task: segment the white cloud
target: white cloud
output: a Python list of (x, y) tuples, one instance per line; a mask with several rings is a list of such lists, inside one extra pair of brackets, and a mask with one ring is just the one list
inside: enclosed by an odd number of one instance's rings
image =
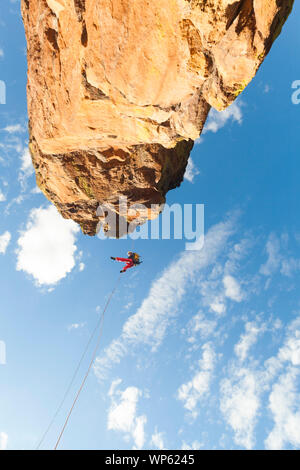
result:
[(32, 194), (43, 194), (39, 187), (37, 186), (35, 186), (31, 191)]
[[(288, 371), (273, 386), (269, 399), (269, 408), (272, 413), (275, 425), (265, 442), (268, 448), (282, 448), (286, 442), (296, 446), (300, 439), (299, 432), (295, 430), (295, 423), (299, 427), (298, 421), (300, 414), (300, 409), (296, 405), (296, 379), (300, 372), (296, 367), (300, 365), (300, 316), (288, 326), (285, 339), (276, 356), (271, 357), (265, 361), (263, 367), (259, 368), (256, 360), (251, 361), (251, 368), (241, 368), (240, 363), (236, 361), (231, 362), (228, 369), (228, 377), (221, 381), (220, 409), (225, 419), (234, 431), (234, 439), (235, 443), (250, 450), (254, 445), (255, 441), (254, 429), (258, 420), (262, 394), (269, 391), (272, 383), (283, 369)], [(257, 335), (267, 330), (266, 324), (262, 324), (258, 332), (249, 327), (248, 333), (249, 337), (239, 342), (240, 348), (234, 351), (243, 359), (250, 342), (256, 340)]]
[(0, 450), (6, 450), (8, 441), (8, 436), (5, 432), (1, 431), (3, 432), (0, 432)]
[(72, 221), (63, 219), (54, 206), (50, 206), (45, 209), (41, 207), (32, 210), (27, 223), (26, 230), (22, 232), (18, 240), (17, 261), (17, 270), (22, 270), (33, 276), (38, 285), (53, 285), (65, 277), (73, 268), (75, 264), (74, 254), (76, 250), (75, 237), (79, 231), (79, 227)]
[(202, 306), (207, 306), (211, 311), (219, 316), (226, 312), (226, 306), (223, 285), (220, 279), (223, 273), (223, 268), (220, 263), (216, 263), (212, 268), (211, 272), (206, 274), (199, 284), (199, 288), (202, 298)]
[(289, 335), (286, 339), (284, 345), (279, 349), (278, 357), (280, 361), (288, 361), (294, 366), (300, 366), (300, 317), (293, 321), (289, 328)]
[(191, 343), (195, 343), (197, 337), (206, 338), (210, 336), (215, 330), (217, 323), (215, 320), (210, 320), (205, 317), (203, 313), (199, 312), (188, 322), (187, 328), (189, 336), (187, 340)]
[(210, 344), (206, 343), (202, 348), (203, 352), (201, 360), (199, 360), (198, 366), (199, 370), (195, 374), (193, 378), (188, 382), (180, 386), (178, 390), (178, 399), (184, 402), (184, 407), (189, 411), (190, 411), (193, 417), (196, 417), (198, 413), (197, 407), (198, 403), (203, 396), (209, 392), (210, 385), (214, 368), (216, 357), (215, 353)]
[(118, 378), (118, 379), (113, 380), (110, 387), (108, 394), (111, 398), (112, 397), (115, 395), (117, 387), (122, 383), (122, 379)]
[(300, 407), (299, 403), (300, 369), (300, 315), (294, 320), (293, 320), (287, 329), (287, 334), (283, 345), (279, 350), (277, 356), (268, 360), (268, 377), (274, 378), (280, 370), (284, 371), (272, 388), (269, 398), (269, 410), (271, 411), (274, 422), (274, 427), (265, 440), (266, 449), (277, 449), (279, 450), (290, 444), (298, 449), (300, 445)]
[(250, 248), (253, 246), (253, 242), (252, 238), (249, 236), (240, 240), (239, 242), (234, 244), (231, 251), (228, 255), (228, 260), (226, 261), (224, 270), (227, 274), (234, 273), (239, 267), (241, 260), (245, 258), (249, 253)]
[(21, 159), (22, 163), (21, 167), (21, 171), (25, 173), (29, 173), (27, 172), (33, 173), (33, 168), (31, 156), (28, 148), (25, 148), (22, 154)]
[(268, 255), (268, 258), (265, 264), (263, 264), (260, 268), (260, 273), (266, 276), (269, 276), (273, 274), (279, 267), (281, 258), (280, 253), (280, 244), (278, 239), (275, 234), (271, 234), (268, 239), (266, 246), (266, 251)]
[(0, 189), (0, 202), (2, 202), (6, 201), (6, 197), (2, 191)]
[(225, 306), (223, 297), (224, 296), (220, 295), (216, 297), (209, 303), (209, 305), (210, 309), (215, 313), (219, 315), (220, 315), (224, 314), (226, 310), (226, 306)]
[(251, 449), (254, 444), (254, 428), (256, 423), (258, 410), (260, 405), (257, 381), (254, 373), (247, 369), (237, 369), (231, 378), (224, 379), (221, 383), (221, 395), (220, 408), (226, 421), (228, 422), (234, 431), (234, 441), (239, 445), (247, 449)]
[(195, 165), (191, 157), (189, 157), (188, 164), (186, 168), (184, 178), (191, 183), (193, 183), (194, 179), (200, 172)]
[(7, 231), (0, 235), (0, 252), (1, 254), (5, 254), (6, 251), (11, 239), (11, 235), (10, 232)]
[(281, 450), (287, 442), (298, 449), (300, 445), (300, 415), (299, 394), (297, 390), (297, 380), (300, 374), (300, 370), (292, 367), (289, 371), (281, 376), (276, 384), (273, 386), (272, 391), (269, 397), (269, 408), (272, 413), (275, 424), (272, 430), (265, 441), (266, 449)]
[(237, 302), (241, 302), (243, 298), (243, 294), (241, 291), (240, 286), (236, 279), (232, 276), (231, 275), (227, 275), (223, 277), (223, 282), (225, 289), (225, 296)]
[(79, 271), (83, 271), (85, 267), (85, 265), (82, 261), (79, 265)]
[(25, 132), (25, 128), (21, 125), (20, 124), (17, 124), (13, 125), (9, 125), (2, 129), (1, 130), (6, 132), (10, 134), (20, 133), (24, 133)]
[(72, 324), (67, 327), (69, 331), (76, 329), (79, 329), (85, 326), (86, 324), (86, 322), (82, 322), (80, 323), (76, 323)]
[(241, 261), (246, 255), (252, 242), (250, 238), (244, 238), (239, 243), (235, 243), (233, 246), (229, 245), (224, 251), (226, 260), (222, 261), (222, 257), (220, 257), (220, 261), (215, 263), (210, 273), (207, 273), (203, 279), (202, 278), (199, 284), (199, 288), (202, 296), (202, 305), (208, 306), (211, 312), (216, 314), (219, 317), (224, 316), (226, 312), (226, 306), (228, 297), (239, 302), (245, 299), (237, 280), (230, 274), (237, 272), (240, 268)]
[(140, 449), (144, 446), (145, 440), (145, 434), (144, 429), (147, 419), (145, 415), (137, 416), (137, 407), (138, 401), (142, 394), (141, 390), (136, 387), (128, 387), (123, 391), (121, 392), (117, 390), (117, 386), (121, 383), (120, 379), (113, 381), (109, 391), (109, 395), (111, 398), (111, 405), (108, 412), (107, 429), (124, 432), (127, 437), (131, 437), (134, 441), (136, 448)]
[(127, 387), (121, 394), (120, 398), (119, 403), (115, 402), (112, 405), (109, 410), (108, 417), (108, 429), (119, 430), (129, 433), (132, 431), (133, 424), (136, 418), (136, 408), (137, 402), (141, 392), (138, 388), (134, 387)]
[(183, 450), (200, 450), (203, 446), (203, 444), (196, 440), (189, 444), (188, 444), (184, 441), (181, 448)]
[(10, 209), (14, 204), (23, 204), (21, 203), (25, 200), (25, 196), (21, 194), (20, 195), (12, 199), (7, 205), (5, 209), (5, 212), (6, 216), (8, 213), (9, 215)]
[(265, 368), (262, 374), (264, 384), (272, 381), (284, 367), (295, 366), (300, 366), (300, 316), (293, 320), (290, 324), (286, 329), (286, 335), (283, 344), (279, 349), (277, 355), (271, 357), (265, 361)]
[(157, 427), (152, 435), (150, 444), (156, 448), (160, 450), (164, 450), (165, 448), (163, 437), (163, 433), (162, 432), (158, 432)]
[(145, 433), (144, 428), (147, 422), (147, 419), (145, 415), (140, 415), (142, 416), (137, 417), (134, 425), (132, 431), (132, 436), (134, 440), (135, 446), (137, 449), (141, 449), (144, 445), (145, 441)]
[(235, 217), (227, 221), (213, 226), (206, 235), (204, 248), (199, 251), (184, 251), (178, 257), (177, 261), (172, 263), (152, 285), (149, 293), (136, 313), (128, 318), (124, 325), (121, 336), (113, 341), (105, 350), (103, 355), (97, 358), (95, 362), (95, 371), (98, 377), (102, 378), (113, 363), (118, 363), (127, 352), (130, 344), (130, 351), (135, 346), (141, 343), (152, 347), (152, 351), (156, 350), (163, 340), (167, 331), (168, 326), (172, 318), (176, 316), (181, 302), (192, 280), (199, 277), (202, 271), (214, 264), (225, 245), (228, 238), (233, 232)]
[(280, 270), (281, 274), (285, 275), (286, 276), (291, 277), (295, 272), (300, 270), (300, 259), (290, 258), (285, 258), (287, 259), (283, 259), (281, 263), (281, 268)]
[(255, 344), (258, 338), (259, 334), (265, 331), (266, 327), (265, 324), (259, 325), (254, 322), (247, 322), (245, 326), (245, 334), (242, 335), (239, 341), (234, 347), (235, 353), (241, 361), (245, 360), (248, 354), (249, 349)]
[(241, 125), (242, 121), (242, 112), (241, 108), (243, 105), (243, 101), (236, 101), (223, 111), (219, 112), (212, 108), (208, 116), (208, 118), (203, 130), (202, 135), (210, 131), (215, 133), (226, 125), (228, 121), (236, 122)]
[(268, 255), (267, 261), (260, 268), (260, 273), (266, 276), (271, 276), (279, 270), (281, 274), (288, 277), (292, 277), (296, 272), (300, 270), (300, 259), (294, 258), (295, 257), (286, 256), (284, 250), (287, 249), (289, 237), (283, 233), (279, 239), (274, 233), (271, 233), (266, 244), (265, 249)]
[(0, 48), (0, 58), (3, 58), (4, 56), (4, 52), (2, 48)]
[(31, 156), (28, 147), (27, 147), (25, 148), (24, 148), (20, 156), (21, 161), (21, 165), (18, 177), (18, 179), (21, 185), (23, 192), (26, 188), (26, 183), (28, 178), (34, 174), (34, 168), (33, 166)]
[(244, 104), (240, 99), (232, 104), (223, 111), (220, 112), (212, 108), (211, 109), (201, 135), (198, 139), (195, 140), (195, 145), (200, 144), (203, 140), (203, 135), (207, 133), (207, 132), (211, 132), (215, 133), (225, 126), (228, 122), (237, 122), (238, 124), (242, 124), (242, 117), (243, 119), (242, 109), (241, 109)]

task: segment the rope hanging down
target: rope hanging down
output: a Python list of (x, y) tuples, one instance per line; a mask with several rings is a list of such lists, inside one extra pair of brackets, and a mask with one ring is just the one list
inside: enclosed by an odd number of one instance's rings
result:
[(100, 322), (100, 329), (98, 339), (90, 362), (86, 373), (84, 377), (70, 409), (62, 429), (55, 445), (54, 450), (57, 450), (59, 444), (62, 437), (71, 415), (77, 401), (87, 379), (92, 366), (96, 357), (102, 335), (103, 325), (104, 316), (110, 302), (116, 290), (121, 276), (119, 275), (116, 283), (108, 299), (101, 315)]
[(96, 333), (100, 328), (100, 338), (102, 334), (102, 328), (104, 317), (105, 312), (116, 290), (120, 277), (117, 280), (116, 284), (109, 297), (101, 315), (93, 331), (85, 348), (76, 368), (70, 381), (66, 391), (54, 415), (42, 437), (37, 445), (36, 450), (38, 450), (42, 444), (46, 437), (62, 407), (70, 391), (75, 379), (77, 375), (83, 360)]
[(35, 450), (39, 450), (47, 435), (55, 421), (56, 418), (62, 408), (74, 382), (79, 370), (85, 356), (94, 337), (96, 333), (100, 327), (103, 319), (103, 314), (102, 314), (99, 319), (88, 341), (80, 359), (71, 379), (64, 395), (46, 430), (42, 436)]

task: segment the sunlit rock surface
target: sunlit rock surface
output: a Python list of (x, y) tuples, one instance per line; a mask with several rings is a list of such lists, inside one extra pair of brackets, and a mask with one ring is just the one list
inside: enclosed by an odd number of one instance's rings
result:
[(147, 207), (157, 203), (157, 212), (136, 213), (143, 220), (157, 215), (168, 191), (180, 185), (194, 141), (200, 134), (211, 106), (221, 111), (234, 101), (251, 80), (273, 44), (292, 8), (293, 0), (22, 0), (22, 11), (28, 47), (28, 98), (30, 149), (36, 173), (37, 184), (65, 218), (70, 218), (79, 223), (84, 233), (94, 236), (99, 219), (96, 212), (98, 205), (108, 202), (118, 211), (119, 196), (127, 196), (129, 204), (140, 203)]

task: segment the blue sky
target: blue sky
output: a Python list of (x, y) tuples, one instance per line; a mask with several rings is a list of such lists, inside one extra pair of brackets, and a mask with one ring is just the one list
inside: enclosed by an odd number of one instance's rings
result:
[[(300, 300), (299, 292), (300, 260), (299, 180), (300, 106), (292, 103), (292, 83), (300, 78), (300, 67), (298, 62), (300, 6), (296, 1), (294, 10), (258, 74), (237, 101), (223, 113), (211, 112), (204, 133), (194, 147), (186, 178), (181, 187), (168, 193), (167, 203), (200, 203), (205, 205), (205, 245), (201, 251), (185, 251), (185, 240), (136, 240), (134, 248), (145, 261), (139, 268), (125, 274), (105, 316), (102, 341), (95, 364), (61, 441), (60, 449), (265, 449), (291, 449), (300, 447)], [(110, 260), (110, 256), (124, 256), (132, 244), (131, 240), (104, 240), (84, 236), (75, 224), (62, 218), (37, 189), (27, 147), (26, 80), (26, 48), (18, 1), (6, 1), (0, 17), (0, 78), (7, 86), (6, 104), (0, 104), (0, 342), (6, 349), (6, 363), (0, 365), (0, 449), (34, 449), (55, 412), (119, 273), (119, 266)], [(91, 350), (63, 407), (41, 448), (53, 448), (64, 419), (91, 357)]]

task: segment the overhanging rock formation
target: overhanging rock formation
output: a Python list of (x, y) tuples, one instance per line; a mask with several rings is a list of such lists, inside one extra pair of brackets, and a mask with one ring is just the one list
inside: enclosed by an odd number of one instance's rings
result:
[[(162, 205), (167, 191), (181, 184), (193, 142), (200, 134), (211, 106), (221, 111), (232, 103), (252, 79), (272, 46), (292, 8), (293, 0), (36, 0), (22, 0), (22, 11), (28, 47), (28, 98), (30, 149), (36, 173), (37, 184), (65, 218), (70, 218), (79, 223), (84, 233), (94, 236), (99, 218), (96, 212), (99, 204), (108, 203), (118, 212), (119, 196), (126, 196), (129, 204), (140, 203), (148, 207), (152, 204)], [(158, 215), (138, 212), (136, 216), (138, 222)]]

